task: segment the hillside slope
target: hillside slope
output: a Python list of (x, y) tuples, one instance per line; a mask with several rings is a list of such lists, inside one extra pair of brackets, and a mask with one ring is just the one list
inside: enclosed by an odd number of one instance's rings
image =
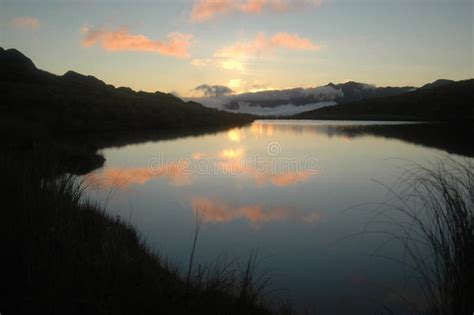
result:
[(87, 76), (71, 71), (59, 76), (37, 69), (33, 62), (17, 50), (0, 48), (0, 65), (1, 73), (0, 80), (1, 104), (0, 111), (3, 118), (8, 117), (17, 119), (27, 124), (32, 123), (59, 132), (86, 132), (149, 129), (188, 129), (236, 125), (252, 121), (253, 117), (249, 115), (238, 115), (207, 108), (195, 102), (186, 102), (170, 94), (158, 92), (152, 93), (134, 91), (129, 88), (116, 88), (92, 76)]

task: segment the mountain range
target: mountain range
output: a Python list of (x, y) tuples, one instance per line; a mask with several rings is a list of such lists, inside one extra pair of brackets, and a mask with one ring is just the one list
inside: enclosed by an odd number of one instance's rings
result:
[(300, 113), (328, 106), (340, 104), (346, 104), (376, 98), (394, 96), (418, 90), (432, 88), (442, 86), (455, 81), (441, 79), (418, 88), (412, 86), (394, 87), (379, 87), (369, 84), (350, 81), (345, 83), (338, 84), (330, 83), (326, 85), (312, 88), (298, 88), (275, 90), (270, 90), (251, 93), (246, 93), (230, 95), (224, 95), (217, 97), (206, 97), (194, 99), (197, 101), (211, 108), (216, 108), (232, 112), (248, 113), (263, 116), (286, 116)]
[(0, 108), (2, 123), (14, 121), (11, 125), (36, 125), (51, 131), (66, 132), (121, 131), (138, 130), (166, 130), (212, 128), (227, 127), (252, 122), (256, 117), (245, 113), (301, 119), (362, 119), (385, 120), (432, 120), (473, 119), (473, 79), (456, 82), (449, 80), (438, 80), (418, 88), (409, 86), (401, 87), (377, 87), (368, 84), (353, 82), (338, 84), (330, 83), (324, 86), (312, 88), (299, 88), (256, 92), (198, 99), (204, 106), (192, 100), (185, 101), (169, 93), (135, 91), (126, 87), (115, 87), (94, 77), (69, 71), (62, 75), (57, 75), (38, 69), (30, 59), (17, 50), (0, 48), (0, 90), (2, 101)]

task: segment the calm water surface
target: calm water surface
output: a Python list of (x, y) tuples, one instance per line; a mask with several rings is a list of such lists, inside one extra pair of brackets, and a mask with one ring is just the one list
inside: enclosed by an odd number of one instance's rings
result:
[[(145, 237), (149, 244), (183, 267), (189, 258), (193, 235), (196, 210), (204, 221), (197, 245), (196, 262), (205, 264), (223, 255), (240, 258), (243, 262), (253, 250), (258, 250), (260, 270), (267, 270), (271, 280), (268, 290), (271, 296), (287, 298), (298, 307), (306, 306), (325, 314), (366, 314), (383, 310), (384, 305), (396, 311), (405, 299), (416, 305), (420, 303), (420, 293), (400, 264), (385, 258), (401, 257), (402, 249), (394, 242), (387, 242), (386, 238), (368, 233), (359, 234), (374, 215), (374, 204), (388, 201), (392, 198), (384, 185), (392, 186), (409, 161), (424, 163), (442, 157), (444, 151), (402, 141), (368, 134), (342, 131), (346, 127), (356, 128), (374, 123), (364, 122), (255, 121), (252, 125), (214, 134), (137, 144), (102, 150), (106, 160), (104, 167), (88, 175), (87, 180), (96, 187), (90, 190), (91, 198), (107, 204), (107, 211), (132, 222)], [(382, 227), (376, 221), (370, 224), (371, 231)]]

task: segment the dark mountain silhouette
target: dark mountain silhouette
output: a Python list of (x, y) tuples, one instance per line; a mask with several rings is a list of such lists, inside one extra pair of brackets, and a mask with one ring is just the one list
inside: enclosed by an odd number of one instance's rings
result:
[(11, 49), (5, 50), (0, 46), (0, 61), (5, 70), (9, 72), (13, 72), (13, 70), (24, 71), (32, 70), (36, 70), (36, 67), (32, 61), (16, 49)]
[(1, 81), (11, 81), (18, 82), (16, 81), (32, 82), (37, 81), (41, 77), (46, 77), (49, 75), (37, 69), (33, 62), (16, 49), (11, 49), (5, 50), (0, 46), (0, 63), (2, 71), (0, 77)]
[[(64, 80), (70, 84), (74, 84), (92, 88), (104, 88), (107, 86), (106, 83), (100, 80), (93, 76), (88, 75), (88, 76), (77, 73), (73, 71), (67, 71), (62, 77)], [(109, 86), (113, 88), (112, 84)]]
[(430, 83), (426, 84), (419, 89), (426, 89), (438, 87), (446, 85), (452, 83), (456, 82), (455, 81), (444, 79), (440, 79)]
[(22, 123), (60, 133), (69, 132), (90, 132), (105, 131), (189, 129), (237, 125), (253, 121), (253, 116), (234, 114), (207, 108), (195, 102), (185, 102), (171, 94), (158, 92), (150, 93), (141, 91), (136, 92), (128, 88), (116, 88), (92, 76), (88, 76), (69, 71), (62, 76), (58, 76), (38, 69), (30, 59), (17, 50), (0, 48), (0, 90), (2, 100), (0, 110), (2, 114), (2, 120), (16, 120), (16, 125)]
[(329, 106), (295, 115), (291, 118), (300, 119), (328, 119), (369, 120), (410, 120), (437, 121), (470, 120), (474, 119), (474, 79), (455, 82), (448, 82), (445, 80), (439, 80), (418, 90), (394, 96), (388, 96), (368, 99), (352, 103)]

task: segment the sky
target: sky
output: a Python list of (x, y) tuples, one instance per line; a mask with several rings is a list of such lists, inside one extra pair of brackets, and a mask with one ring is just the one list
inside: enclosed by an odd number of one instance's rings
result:
[(474, 0), (211, 0), (135, 0), (0, 0), (0, 46), (4, 48), (16, 48), (32, 59), (38, 68), (61, 75), (70, 70), (94, 76), (114, 86), (127, 86), (136, 90), (173, 92), (181, 96), (195, 96), (201, 91), (194, 89), (202, 84), (227, 86), (236, 93), (269, 89), (299, 87), (313, 87), (333, 83), (356, 81), (382, 86), (419, 86), (440, 78), (460, 80), (474, 77), (473, 58), (474, 45), (473, 28)]

